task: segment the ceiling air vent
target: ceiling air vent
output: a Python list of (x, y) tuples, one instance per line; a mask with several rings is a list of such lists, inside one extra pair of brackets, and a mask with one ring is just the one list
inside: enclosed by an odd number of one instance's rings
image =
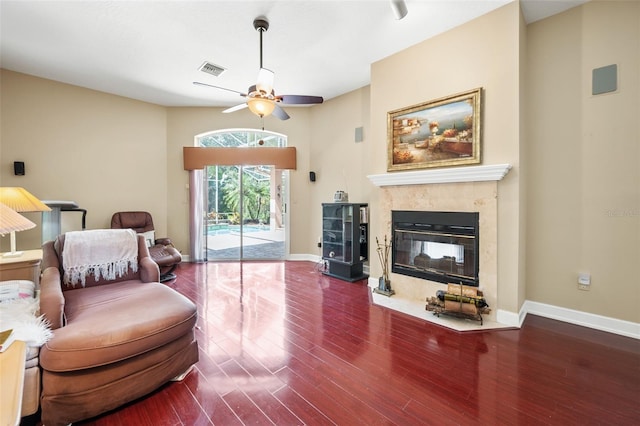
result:
[(226, 69), (222, 67), (209, 62), (205, 62), (200, 66), (200, 71), (213, 75), (217, 77), (221, 75)]

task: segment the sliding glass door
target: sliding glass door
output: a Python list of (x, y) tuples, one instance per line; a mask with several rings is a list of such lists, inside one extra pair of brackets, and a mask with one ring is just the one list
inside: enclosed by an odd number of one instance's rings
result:
[[(286, 249), (285, 191), (288, 172), (266, 165), (211, 165), (204, 169), (204, 204), (206, 213), (204, 231), (207, 260), (211, 261), (232, 260), (264, 260), (285, 259)], [(238, 147), (267, 144), (273, 146), (282, 146), (283, 136), (254, 131), (230, 131), (201, 136), (201, 146), (230, 146)]]

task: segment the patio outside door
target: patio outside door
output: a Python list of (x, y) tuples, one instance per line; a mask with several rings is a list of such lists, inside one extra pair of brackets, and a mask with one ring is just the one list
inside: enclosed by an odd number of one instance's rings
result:
[(206, 235), (207, 259), (211, 261), (230, 260), (280, 260), (285, 258), (285, 232), (283, 208), (285, 172), (266, 165), (256, 166), (210, 166), (206, 168), (206, 206), (208, 206), (205, 229)]

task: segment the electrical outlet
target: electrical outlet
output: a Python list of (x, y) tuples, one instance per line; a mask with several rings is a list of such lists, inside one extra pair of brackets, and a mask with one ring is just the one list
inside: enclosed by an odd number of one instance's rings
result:
[(586, 291), (590, 290), (590, 284), (591, 284), (590, 280), (591, 278), (589, 273), (579, 273), (578, 280), (578, 289), (581, 290)]

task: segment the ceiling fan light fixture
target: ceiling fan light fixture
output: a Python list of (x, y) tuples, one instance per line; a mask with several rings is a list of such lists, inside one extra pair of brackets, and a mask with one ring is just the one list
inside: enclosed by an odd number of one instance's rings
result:
[(256, 85), (256, 89), (264, 95), (268, 95), (272, 93), (274, 80), (274, 72), (265, 68), (261, 68), (259, 71)]
[(262, 118), (270, 115), (274, 111), (275, 107), (275, 103), (273, 100), (256, 97), (252, 97), (247, 100), (248, 108), (256, 115)]
[(273, 88), (274, 80), (274, 72), (263, 67), (262, 53), (263, 53), (262, 39), (263, 33), (267, 31), (269, 24), (265, 17), (258, 17), (253, 21), (254, 28), (259, 32), (260, 38), (260, 67), (256, 84), (249, 87), (246, 93), (205, 83), (194, 82), (194, 84), (233, 92), (245, 98), (246, 102), (226, 109), (221, 112), (226, 113), (231, 113), (248, 107), (252, 113), (262, 118), (271, 115), (281, 120), (288, 120), (290, 117), (286, 112), (279, 104), (286, 105), (319, 104), (323, 103), (323, 98), (319, 96), (295, 95), (281, 95), (277, 96)]

